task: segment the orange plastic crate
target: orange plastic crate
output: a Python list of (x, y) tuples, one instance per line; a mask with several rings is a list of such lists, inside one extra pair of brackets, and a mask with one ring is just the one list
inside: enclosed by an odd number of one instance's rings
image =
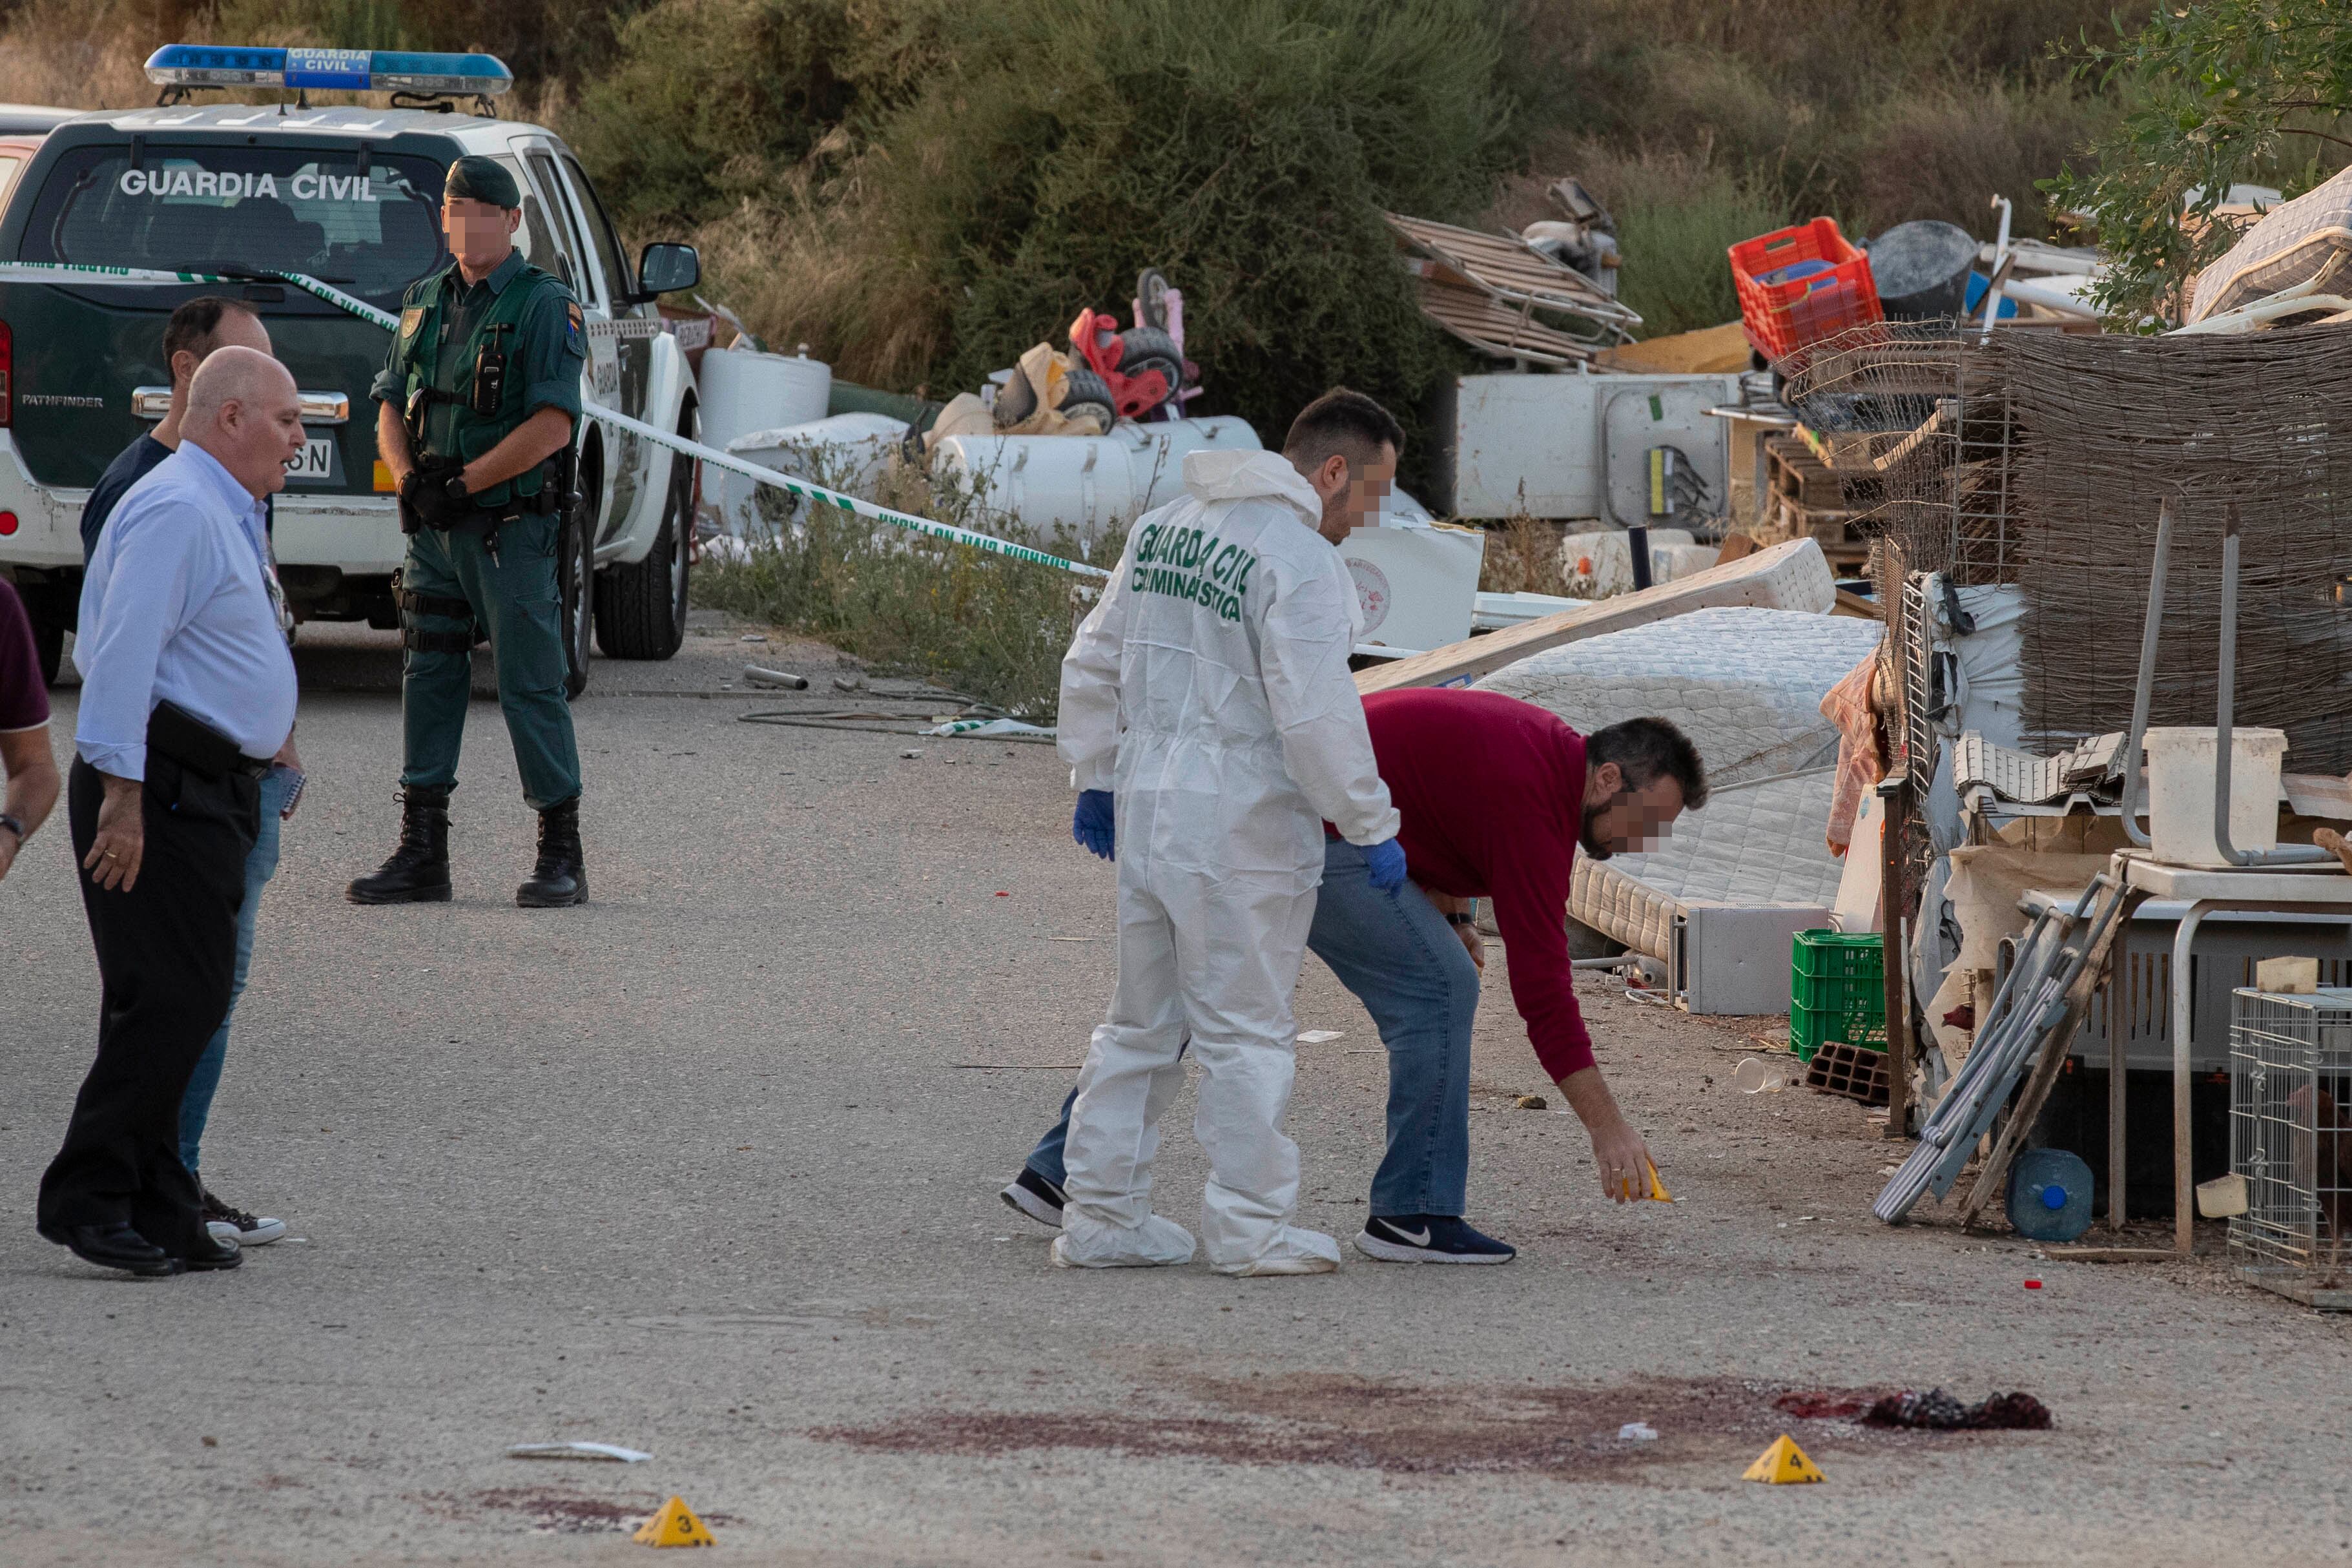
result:
[[(1729, 247), (1728, 255), (1747, 338), (1768, 360), (1780, 360), (1797, 348), (1853, 327), (1884, 320), (1867, 255), (1846, 242), (1833, 219), (1822, 216), (1807, 224), (1755, 237)], [(1794, 264), (1810, 261), (1828, 262), (1831, 270), (1778, 284), (1759, 281), (1760, 277)]]

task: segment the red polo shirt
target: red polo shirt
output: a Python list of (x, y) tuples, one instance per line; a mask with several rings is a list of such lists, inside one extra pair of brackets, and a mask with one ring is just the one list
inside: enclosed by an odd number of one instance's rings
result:
[(1488, 899), (1507, 952), (1512, 995), (1542, 1066), (1556, 1079), (1594, 1064), (1591, 1040), (1574, 994), (1565, 922), (1573, 862), (1580, 838), (1586, 764), (1584, 738), (1547, 710), (1497, 693), (1440, 688), (1376, 692), (1363, 703), (1378, 768), (1403, 820), (1400, 837), (1413, 880), (1451, 897)]

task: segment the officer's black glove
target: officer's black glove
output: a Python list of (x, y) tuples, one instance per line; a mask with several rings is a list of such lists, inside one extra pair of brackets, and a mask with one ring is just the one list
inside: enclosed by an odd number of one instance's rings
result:
[(453, 458), (429, 458), (418, 463), (404, 479), (398, 492), (402, 506), (424, 526), (446, 530), (467, 521), (473, 508), (464, 493), (462, 480), (463, 460)]

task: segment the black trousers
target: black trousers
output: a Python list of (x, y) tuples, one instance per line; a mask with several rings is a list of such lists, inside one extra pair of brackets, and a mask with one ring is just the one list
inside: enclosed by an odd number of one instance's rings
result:
[[(43, 1228), (123, 1221), (169, 1254), (186, 1257), (205, 1237), (198, 1187), (178, 1157), (180, 1103), (194, 1066), (228, 1011), (247, 859), (258, 831), (258, 785), (243, 775), (205, 778), (150, 748), (143, 788), (144, 847), (141, 869), (131, 890), (100, 889), (87, 869), (80, 872), (81, 893), (103, 983), (98, 1054), (77, 1098), (65, 1141), (40, 1183), (37, 1220)], [(104, 792), (103, 775), (78, 757), (68, 773), (68, 816), (77, 864), (89, 855)]]

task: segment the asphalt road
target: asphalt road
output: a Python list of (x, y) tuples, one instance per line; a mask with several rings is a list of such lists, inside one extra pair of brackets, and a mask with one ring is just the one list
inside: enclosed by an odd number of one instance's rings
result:
[[(924, 708), (830, 689), (831, 655), (779, 643), (748, 651), (817, 676), (818, 690), (789, 699), (722, 691), (747, 648), (710, 626), (667, 666), (604, 665), (579, 707), (593, 903), (574, 911), (516, 910), (531, 837), (495, 706), (475, 704), (456, 826), (455, 904), (361, 910), (340, 892), (390, 846), (398, 724), (385, 637), (306, 636), (301, 742), (314, 782), (286, 843), (206, 1147), (212, 1184), (293, 1228), (235, 1273), (138, 1283), (101, 1274), (34, 1236), (30, 1208), (91, 1048), (97, 985), (58, 817), (0, 890), (0, 1173), (18, 1221), (0, 1229), (0, 1561), (34, 1565), (632, 1562), (626, 1530), (674, 1492), (705, 1514), (729, 1560), (799, 1564), (2315, 1562), (2347, 1558), (2347, 1327), (2232, 1283), (2219, 1264), (2105, 1267), (2039, 1261), (2023, 1243), (1868, 1218), (1889, 1149), (1850, 1102), (1731, 1089), (1746, 1028), (1658, 1013), (1585, 987), (1605, 1067), (1655, 1147), (1675, 1204), (1602, 1204), (1572, 1118), (1511, 1107), (1543, 1084), (1495, 975), (1479, 1022), (1471, 1217), (1524, 1249), (1503, 1269), (1413, 1269), (1349, 1259), (1335, 1277), (1234, 1281), (1188, 1269), (1084, 1274), (1048, 1268), (1045, 1234), (995, 1197), (1055, 1108), (1113, 977), (1111, 875), (1068, 841), (1066, 782), (1049, 748), (741, 723), (750, 710)], [(1366, 1016), (1311, 960), (1298, 1015), (1341, 1038), (1303, 1047), (1292, 1126), (1305, 1151), (1307, 1224), (1352, 1236), (1379, 1149), (1382, 1073)], [(1773, 1409), (1787, 1390), (1924, 1386), (2035, 1393), (2058, 1421), (2044, 1433), (1895, 1436)], [(1201, 1185), (1187, 1097), (1171, 1121), (1160, 1206), (1190, 1224)], [(1819, 1486), (1745, 1485), (1740, 1469), (1784, 1429), (1828, 1472)], [(651, 1450), (643, 1465), (548, 1464), (504, 1458), (508, 1444), (577, 1437)]]

